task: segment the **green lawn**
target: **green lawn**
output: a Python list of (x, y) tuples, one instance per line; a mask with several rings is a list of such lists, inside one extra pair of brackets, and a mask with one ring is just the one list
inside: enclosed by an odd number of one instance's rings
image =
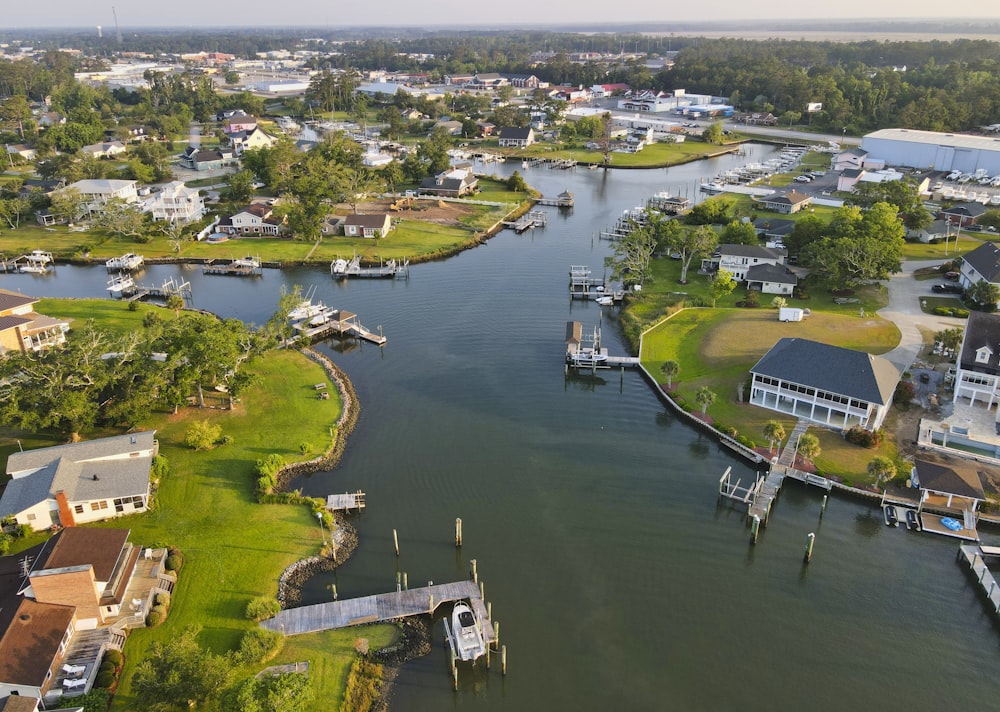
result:
[[(184, 409), (179, 415), (156, 414), (145, 426), (156, 430), (161, 452), (170, 462), (170, 474), (161, 482), (153, 511), (108, 522), (102, 526), (131, 528), (131, 541), (144, 545), (172, 545), (181, 548), (185, 558), (168, 619), (160, 628), (136, 630), (129, 638), (124, 654), (130, 663), (112, 709), (121, 711), (138, 708), (130, 693), (130, 675), (134, 665), (154, 641), (164, 641), (191, 624), (202, 627), (201, 643), (219, 654), (237, 647), (243, 632), (255, 625), (243, 617), (247, 601), (257, 596), (274, 596), (279, 573), (294, 561), (318, 553), (321, 534), (307, 506), (257, 504), (254, 497), (254, 461), (276, 452), (290, 462), (303, 459), (299, 444), (306, 444), (309, 458), (325, 450), (331, 444), (331, 430), (343, 407), (335, 389), (330, 400), (317, 400), (312, 384), (329, 380), (321, 368), (296, 351), (271, 352), (252, 366), (261, 378), (259, 386), (248, 393), (235, 411)], [(360, 636), (369, 637), (375, 647), (389, 642), (396, 633), (392, 626), (329, 632), (290, 640), (279, 661), (309, 661), (316, 673), (309, 676), (320, 700), (335, 709), (343, 695), (343, 683), (354, 656), (353, 640)], [(139, 328), (143, 312), (129, 312), (125, 304), (113, 302), (45, 300), (40, 307), (47, 314), (80, 318), (93, 315), (114, 329)], [(234, 443), (206, 452), (194, 452), (182, 444), (187, 424), (203, 418), (218, 423)], [(12, 451), (19, 436), (25, 446), (54, 445), (53, 439), (23, 437), (20, 433), (4, 430), (0, 442), (4, 452)], [(239, 670), (243, 678), (255, 671)]]
[[(726, 147), (717, 146), (695, 141), (686, 141), (680, 144), (658, 143), (649, 145), (637, 153), (612, 153), (611, 167), (644, 168), (662, 167), (684, 163), (725, 151)], [(523, 157), (557, 159), (572, 159), (580, 162), (603, 164), (604, 157), (600, 151), (587, 150), (581, 147), (569, 148), (563, 145), (544, 142), (536, 143), (525, 149), (497, 149), (493, 141), (490, 150), (495, 150), (519, 159)]]
[[(768, 420), (779, 420), (790, 433), (795, 419), (771, 411), (739, 402), (737, 395), (741, 386), (749, 377), (749, 369), (782, 337), (806, 338), (875, 354), (886, 353), (898, 344), (900, 335), (895, 325), (878, 317), (862, 318), (816, 311), (802, 322), (786, 323), (778, 322), (774, 309), (687, 309), (662, 322), (644, 335), (640, 357), (645, 368), (660, 382), (667, 382), (659, 370), (664, 361), (675, 360), (680, 364), (680, 371), (673, 383), (673, 390), (691, 408), (698, 411), (693, 395), (705, 385), (717, 394), (717, 400), (707, 410), (717, 426), (732, 427), (758, 445), (767, 445), (761, 431)], [(836, 434), (834, 438), (823, 438), (824, 459), (816, 461), (824, 472), (850, 477), (857, 481), (867, 476), (865, 470), (872, 456), (881, 452), (855, 447)]]
[(938, 259), (942, 261), (954, 259), (973, 250), (984, 242), (980, 238), (972, 237), (964, 233), (957, 238), (957, 248), (955, 238), (950, 239), (947, 248), (943, 242), (937, 244), (907, 241), (903, 248), (903, 259), (917, 261)]

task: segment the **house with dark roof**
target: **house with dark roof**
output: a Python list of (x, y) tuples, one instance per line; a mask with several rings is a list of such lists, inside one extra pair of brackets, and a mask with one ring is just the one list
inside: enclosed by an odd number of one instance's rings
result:
[[(915, 457), (911, 474), (912, 482), (920, 491), (920, 500), (917, 511), (922, 530), (968, 540), (979, 540), (976, 525), (978, 505), (986, 500), (980, 470), (982, 466), (977, 463), (957, 461), (944, 462)], [(941, 523), (942, 513), (961, 524), (961, 528), (946, 527)], [(933, 512), (923, 511), (929, 507)]]
[(857, 184), (865, 175), (864, 169), (858, 168), (847, 168), (842, 171), (838, 177), (837, 190), (843, 192), (852, 192)]
[(419, 190), (420, 194), (428, 194), (449, 197), (458, 197), (476, 192), (478, 184), (478, 179), (468, 171), (461, 169), (453, 169), (435, 176), (425, 178), (421, 183)]
[(747, 270), (745, 279), (748, 289), (759, 291), (764, 294), (791, 295), (798, 282), (798, 277), (789, 269), (783, 265), (775, 264), (759, 264), (751, 267)]
[(245, 150), (252, 149), (269, 148), (273, 146), (276, 141), (276, 139), (265, 132), (258, 125), (253, 128), (248, 130), (236, 131), (228, 134), (230, 145), (237, 156), (241, 156)]
[(966, 324), (957, 360), (953, 396), (953, 402), (963, 399), (968, 399), (970, 405), (983, 404), (988, 410), (1000, 401), (1000, 314), (971, 311)]
[(11, 602), (15, 607), (3, 611), (0, 627), (3, 631), (0, 641), (0, 695), (56, 699), (61, 691), (55, 684), (70, 641), (75, 633), (75, 608), (70, 605), (40, 603), (28, 598), (16, 598)]
[(732, 274), (734, 279), (741, 282), (746, 280), (748, 270), (752, 267), (760, 265), (783, 265), (788, 252), (783, 248), (770, 248), (757, 245), (731, 244), (723, 244), (718, 246), (714, 257), (702, 259), (702, 270), (708, 272), (714, 272), (720, 269), (725, 270)]
[(841, 151), (834, 156), (832, 160), (832, 166), (833, 170), (838, 171), (850, 169), (860, 169), (864, 167), (864, 161), (869, 152), (859, 147), (852, 147), (852, 148)]
[(769, 241), (776, 241), (781, 242), (794, 230), (795, 224), (795, 220), (776, 218), (758, 218), (752, 223), (757, 233), (758, 237), (762, 237)]
[(356, 214), (347, 216), (343, 222), (344, 235), (350, 237), (378, 238), (383, 237), (392, 229), (392, 222), (390, 216), (384, 212), (377, 214)]
[(65, 335), (70, 326), (68, 321), (36, 313), (33, 308), (39, 299), (0, 288), (0, 357), (9, 352), (36, 352), (49, 347), (65, 343), (66, 339)]
[(43, 530), (53, 526), (66, 527), (144, 511), (148, 508), (150, 495), (150, 471), (153, 457), (159, 452), (154, 430), (111, 437), (13, 453), (8, 457), (6, 472), (11, 478), (0, 497), (0, 518), (9, 517), (36, 530)]
[(809, 206), (813, 200), (812, 196), (805, 195), (794, 190), (792, 190), (785, 195), (778, 194), (760, 197), (757, 201), (757, 206), (761, 209), (786, 214), (793, 214)]
[(179, 163), (182, 167), (197, 171), (213, 170), (235, 165), (239, 162), (234, 150), (230, 148), (203, 150), (197, 146), (188, 146), (179, 157)]
[(876, 430), (881, 427), (888, 412), (900, 374), (894, 365), (882, 357), (800, 338), (782, 338), (750, 370), (752, 378), (750, 402), (754, 405), (840, 430), (857, 426), (869, 430)]
[(499, 143), (499, 147), (525, 148), (535, 142), (534, 130), (529, 127), (524, 128), (514, 127), (500, 127), (498, 135)]
[(960, 270), (960, 284), (967, 289), (980, 281), (985, 281), (1000, 286), (1000, 247), (991, 242), (985, 242), (965, 255)]
[(248, 237), (271, 237), (279, 235), (283, 230), (286, 222), (285, 218), (275, 215), (272, 206), (262, 203), (252, 203), (242, 210), (220, 221), (217, 228), (220, 232)]

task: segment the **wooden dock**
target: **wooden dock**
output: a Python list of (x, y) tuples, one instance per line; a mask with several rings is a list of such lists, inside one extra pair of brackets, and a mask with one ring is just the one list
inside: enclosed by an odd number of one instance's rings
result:
[(1000, 561), (996, 558), (1000, 553), (995, 547), (985, 547), (976, 545), (962, 544), (959, 548), (959, 558), (969, 564), (970, 572), (975, 578), (993, 611), (1000, 614), (1000, 588), (993, 574), (988, 568), (985, 560), (991, 558), (995, 561)]
[(568, 191), (565, 191), (554, 198), (547, 198), (543, 197), (536, 200), (536, 205), (551, 206), (562, 208), (573, 208), (575, 200), (574, 194)]
[(507, 228), (514, 230), (518, 234), (537, 227), (545, 227), (547, 223), (547, 216), (545, 212), (541, 211), (531, 211), (513, 221), (503, 221), (502, 225)]
[(566, 337), (566, 368), (572, 368), (595, 371), (601, 369), (639, 367), (640, 361), (639, 357), (619, 356), (609, 356), (607, 349), (601, 346), (601, 328), (596, 326), (590, 335), (583, 335), (581, 322), (567, 322)]
[[(480, 621), (488, 621), (487, 609), (482, 599), (479, 587), (471, 580), (434, 585), (411, 589), (282, 610), (273, 618), (262, 622), (260, 627), (287, 635), (296, 635), (392, 620), (417, 615), (432, 614), (439, 605), (465, 599), (470, 601), (476, 615)], [(494, 642), (494, 632), (491, 625), (484, 624), (483, 632), (488, 643)]]
[(719, 492), (720, 498), (726, 498), (746, 505), (749, 511), (763, 483), (763, 479), (759, 477), (750, 485), (741, 486), (741, 480), (739, 479), (734, 483), (732, 482), (731, 467), (727, 467), (720, 479), (719, 484)]
[(401, 263), (394, 259), (383, 261), (377, 266), (363, 267), (359, 256), (355, 255), (351, 261), (339, 258), (334, 260), (331, 264), (331, 276), (336, 279), (357, 278), (397, 278), (408, 279), (409, 273), (408, 260), (404, 259)]
[(320, 323), (302, 322), (292, 325), (300, 334), (314, 341), (331, 335), (344, 336), (353, 336), (370, 342), (380, 346), (386, 343), (387, 339), (381, 332), (381, 327), (378, 333), (373, 332), (364, 327), (358, 319), (356, 314), (342, 310), (332, 310), (325, 315), (325, 320)]
[(211, 260), (203, 266), (203, 273), (207, 275), (240, 276), (258, 277), (264, 275), (260, 261), (256, 259), (243, 258), (235, 260)]
[(133, 283), (131, 287), (120, 292), (123, 299), (127, 301), (136, 301), (148, 299), (155, 299), (164, 301), (172, 296), (178, 296), (185, 300), (190, 300), (193, 295), (189, 281), (184, 280), (177, 282), (172, 277), (165, 280), (160, 287), (149, 287), (141, 283)]
[(332, 511), (341, 511), (360, 510), (366, 508), (365, 493), (360, 490), (354, 493), (336, 494), (328, 495), (327, 499), (326, 508)]
[(748, 517), (751, 521), (754, 517), (758, 517), (760, 522), (766, 526), (771, 508), (779, 493), (785, 474), (777, 468), (772, 468), (765, 479), (758, 485), (756, 493), (748, 509)]

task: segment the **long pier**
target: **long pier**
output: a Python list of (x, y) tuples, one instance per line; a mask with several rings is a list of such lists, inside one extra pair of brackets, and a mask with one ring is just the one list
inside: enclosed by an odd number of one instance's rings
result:
[(319, 324), (311, 325), (307, 322), (292, 325), (303, 336), (307, 337), (311, 340), (321, 339), (327, 336), (335, 334), (339, 336), (350, 335), (376, 344), (380, 346), (385, 344), (387, 340), (385, 336), (381, 334), (381, 330), (377, 333), (367, 330), (358, 320), (356, 314), (341, 310), (335, 310), (327, 315), (327, 319)]
[(1000, 588), (993, 574), (986, 565), (985, 557), (995, 558), (1000, 556), (1000, 548), (988, 546), (962, 544), (959, 548), (959, 558), (969, 565), (970, 572), (976, 580), (994, 612), (1000, 614)]
[[(457, 582), (433, 585), (412, 589), (342, 600), (283, 610), (274, 617), (261, 623), (261, 627), (289, 636), (392, 620), (410, 616), (432, 614), (440, 604), (464, 600), (469, 600), (479, 621), (488, 621), (488, 612), (477, 584), (471, 580)], [(493, 626), (483, 625), (483, 633), (488, 644), (495, 641)]]
[(203, 266), (203, 273), (207, 275), (242, 276), (251, 276), (255, 277), (262, 276), (263, 272), (261, 264), (259, 260), (246, 258), (237, 260), (212, 260)]

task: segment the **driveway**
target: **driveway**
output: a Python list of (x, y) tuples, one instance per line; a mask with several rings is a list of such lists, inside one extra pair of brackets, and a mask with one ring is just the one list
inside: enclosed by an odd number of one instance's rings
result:
[(967, 320), (926, 314), (920, 310), (920, 298), (932, 295), (931, 288), (935, 280), (914, 280), (914, 271), (923, 267), (940, 265), (942, 260), (930, 261), (909, 261), (903, 263), (901, 272), (894, 274), (887, 284), (889, 297), (889, 304), (877, 313), (881, 316), (895, 323), (901, 332), (900, 345), (883, 355), (902, 372), (909, 369), (920, 354), (924, 346), (923, 336), (920, 331), (921, 327), (935, 332), (954, 327), (963, 328)]

